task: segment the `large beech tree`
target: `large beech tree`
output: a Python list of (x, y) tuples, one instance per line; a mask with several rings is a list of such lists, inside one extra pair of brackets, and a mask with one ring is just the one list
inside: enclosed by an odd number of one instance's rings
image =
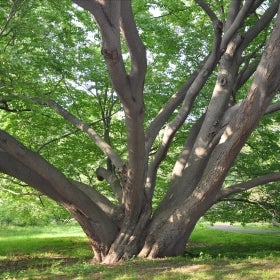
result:
[[(199, 56), (196, 64), (188, 60), (188, 55), (180, 53), (184, 46), (178, 44), (177, 65), (171, 63), (170, 67), (177, 68), (184, 64), (182, 68), (189, 68), (188, 74), (175, 78), (163, 70), (148, 68), (154, 54), (144, 45), (148, 23), (140, 20), (141, 10), (134, 15), (133, 4), (138, 1), (122, 0), (74, 0), (72, 8), (80, 13), (85, 9), (92, 17), (92, 22), (87, 22), (87, 28), (92, 27), (91, 37), (100, 38), (100, 48), (106, 64), (110, 80), (105, 91), (110, 110), (104, 108), (96, 86), (93, 96), (96, 101), (91, 105), (101, 107), (104, 132), (95, 129), (90, 117), (82, 118), (88, 111), (77, 114), (67, 96), (56, 98), (56, 93), (69, 65), (65, 64), (49, 72), (51, 61), (45, 61), (44, 70), (34, 66), (30, 70), (42, 83), (28, 92), (28, 76), (24, 70), (16, 81), (23, 81), (14, 86), (15, 82), (1, 67), (1, 108), (4, 112), (6, 121), (12, 113), (19, 118), (25, 110), (34, 114), (52, 112), (82, 132), (100, 149), (91, 157), (92, 162), (99, 162), (98, 157), (107, 158), (107, 163), (97, 168), (95, 177), (106, 182), (114, 194), (115, 200), (108, 199), (102, 192), (84, 180), (71, 177), (70, 173), (54, 165), (40, 149), (34, 150), (20, 138), (20, 129), (0, 129), (0, 171), (27, 184), (65, 207), (82, 227), (89, 240), (97, 262), (112, 263), (138, 256), (152, 258), (183, 254), (189, 237), (197, 222), (212, 205), (230, 196), (258, 186), (280, 180), (279, 166), (275, 165), (274, 172), (255, 177), (248, 181), (229, 184), (223, 184), (238, 155), (250, 136), (264, 117), (279, 111), (280, 69), (280, 1), (253, 0), (209, 1), (152, 1), (143, 1), (143, 9), (153, 8), (153, 16), (163, 21), (173, 14), (189, 15), (189, 22), (177, 20), (169, 23), (175, 37), (185, 37), (189, 44), (188, 48), (192, 47), (192, 36), (198, 37), (203, 34), (201, 47), (206, 53), (204, 59)], [(146, 101), (145, 92), (150, 91), (149, 96), (153, 94), (153, 88), (147, 83), (149, 71), (159, 76), (155, 83), (162, 79), (174, 81), (174, 86), (165, 96), (165, 100), (158, 98), (156, 104)], [(125, 123), (126, 140), (119, 148), (111, 143), (115, 140), (110, 137), (112, 110), (117, 101), (121, 106), (122, 113), (117, 121)], [(30, 1), (11, 1), (12, 7), (0, 32), (2, 37), (11, 39), (5, 46), (4, 54), (17, 39), (15, 29), (9, 27), (17, 11)], [(159, 170), (167, 159), (173, 161), (165, 194), (154, 209), (152, 203), (155, 192), (161, 186), (157, 180)], [(100, 71), (90, 55), (77, 57), (64, 46), (60, 52), (67, 52), (72, 69), (80, 75), (84, 69), (75, 69), (75, 60), (84, 59), (92, 73)], [(207, 29), (212, 25), (212, 35), (204, 33), (198, 27), (199, 18), (204, 13), (203, 23)], [(41, 42), (37, 42), (35, 48), (40, 49), (41, 63), (44, 57), (44, 37)], [(69, 22), (78, 27), (79, 18), (69, 11)], [(182, 147), (172, 148), (177, 135), (184, 139)], [(54, 46), (48, 50), (59, 61), (59, 55)], [(38, 11), (38, 19), (32, 24), (39, 29), (42, 19)], [(27, 40), (22, 40), (22, 44), (26, 54), (35, 50), (26, 48)], [(73, 86), (72, 97), (76, 89), (81, 94), (80, 87), (68, 82), (68, 87)], [(49, 122), (49, 133), (55, 129), (55, 118)], [(77, 52), (84, 47), (83, 42), (77, 41)], [(47, 83), (52, 78), (56, 86), (50, 89)], [(98, 85), (96, 76), (90, 81), (92, 85)], [(59, 35), (68, 35), (66, 26)], [(64, 9), (58, 4), (54, 4), (53, 9)], [(150, 112), (160, 107), (156, 116)], [(208, 105), (205, 104), (205, 95), (209, 96)], [(32, 121), (29, 122), (30, 132), (32, 137)], [(88, 93), (83, 92), (84, 98), (88, 100)], [(97, 23), (98, 33), (94, 26), (93, 21)], [(39, 94), (46, 87), (46, 94)], [(79, 149), (84, 149), (82, 140)], [(88, 32), (84, 26), (80, 31)], [(53, 37), (45, 33), (48, 40)], [(149, 40), (150, 45), (158, 43)], [(75, 72), (71, 77), (75, 81)], [(61, 154), (62, 159), (68, 156)], [(193, 8), (200, 13), (195, 14)], [(162, 40), (166, 34), (162, 32)]]

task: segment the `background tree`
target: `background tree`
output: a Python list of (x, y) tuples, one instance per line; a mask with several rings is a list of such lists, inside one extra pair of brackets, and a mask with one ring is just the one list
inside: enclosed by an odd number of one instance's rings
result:
[[(270, 142), (273, 149), (279, 149), (279, 95), (280, 40), (279, 23), (279, 1), (194, 1), (136, 1), (132, 7), (130, 1), (95, 1), (75, 0), (73, 5), (68, 1), (43, 1), (19, 0), (6, 2), (2, 11), (1, 48), (1, 94), (0, 171), (21, 181), (65, 207), (79, 223), (87, 235), (93, 248), (95, 261), (111, 263), (137, 255), (144, 257), (171, 256), (184, 253), (186, 243), (197, 221), (215, 203), (260, 185), (279, 181), (280, 177), (277, 153), (268, 156), (266, 161), (254, 162), (258, 170), (250, 170), (250, 156), (263, 154), (255, 143), (266, 137), (257, 126), (261, 120), (266, 132), (274, 134)], [(109, 73), (110, 82), (101, 58), (97, 42), (101, 42), (101, 51)], [(94, 176), (102, 181), (98, 188)], [(259, 165), (267, 167), (259, 173)], [(97, 28), (91, 19), (90, 14), (94, 16)], [(243, 176), (239, 176), (240, 170), (244, 170)], [(241, 178), (243, 182), (231, 182)]]

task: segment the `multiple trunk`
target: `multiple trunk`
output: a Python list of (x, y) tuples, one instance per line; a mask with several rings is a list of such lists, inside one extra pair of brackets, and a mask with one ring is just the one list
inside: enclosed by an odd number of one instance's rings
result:
[[(102, 38), (102, 53), (105, 58), (113, 85), (123, 105), (125, 116), (127, 135), (127, 161), (123, 162), (116, 152), (92, 129), (70, 114), (53, 101), (34, 99), (34, 102), (46, 105), (56, 110), (59, 114), (89, 135), (104, 152), (114, 166), (113, 170), (98, 169), (98, 177), (108, 180), (120, 204), (116, 206), (92, 187), (68, 179), (60, 172), (38, 155), (25, 148), (10, 135), (0, 131), (0, 171), (24, 181), (64, 206), (78, 221), (90, 240), (94, 253), (94, 260), (98, 262), (111, 263), (137, 255), (151, 258), (183, 254), (189, 237), (199, 218), (216, 202), (227, 195), (248, 189), (262, 183), (280, 180), (280, 174), (276, 173), (250, 183), (223, 189), (222, 184), (237, 155), (263, 115), (268, 111), (272, 99), (279, 89), (280, 73), (280, 15), (278, 14), (275, 25), (260, 62), (255, 72), (254, 78), (246, 98), (240, 103), (235, 104), (236, 91), (249, 79), (250, 61), (242, 68), (244, 61), (243, 52), (253, 39), (271, 22), (279, 7), (279, 1), (274, 1), (254, 26), (240, 36), (238, 32), (246, 18), (257, 8), (261, 1), (248, 1), (242, 6), (240, 1), (231, 0), (227, 19), (224, 23), (220, 22), (214, 13), (204, 1), (196, 1), (212, 19), (214, 31), (213, 49), (197, 70), (165, 106), (145, 132), (144, 127), (143, 85), (147, 66), (145, 48), (140, 39), (133, 17), (130, 1), (90, 0), (74, 0), (74, 2), (92, 13), (100, 27)], [(185, 122), (195, 99), (219, 62), (219, 69), (216, 85), (206, 113), (201, 117), (190, 131), (189, 135), (174, 167), (173, 176), (166, 195), (153, 214), (152, 209), (152, 198), (156, 183), (157, 170), (165, 157), (175, 134)], [(120, 34), (122, 34), (129, 50), (131, 59), (131, 70), (127, 74), (121, 54)], [(165, 127), (162, 143), (151, 159), (149, 155), (153, 142), (164, 125)], [(179, 105), (183, 105), (172, 122), (167, 123), (169, 117)]]

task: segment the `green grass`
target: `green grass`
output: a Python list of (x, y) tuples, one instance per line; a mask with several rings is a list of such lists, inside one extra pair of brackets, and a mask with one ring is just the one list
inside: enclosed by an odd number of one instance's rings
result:
[(83, 233), (79, 227), (73, 225), (38, 227), (30, 227), (22, 228), (16, 227), (0, 228), (0, 279), (101, 279), (128, 280), (141, 279), (141, 280), (216, 279), (279, 279), (280, 264), (280, 234), (256, 234), (232, 232), (211, 229), (201, 223), (196, 228), (191, 237), (190, 243), (187, 248), (186, 257), (167, 258), (156, 260), (146, 260), (134, 259), (124, 263), (112, 266), (96, 265), (91, 265), (90, 260), (92, 256), (91, 250)]
[[(202, 254), (209, 255), (214, 258), (219, 257), (228, 257), (232, 259), (239, 258), (251, 258), (249, 257), (265, 258), (271, 254), (276, 257), (280, 257), (280, 234), (263, 234), (240, 232), (233, 232), (218, 230), (211, 229), (203, 225), (199, 225), (196, 229), (191, 237), (190, 241), (196, 243), (200, 243), (204, 245), (199, 248), (192, 246), (187, 250), (194, 254)], [(261, 231), (266, 227), (260, 226)], [(256, 225), (254, 225), (252, 229), (257, 229)], [(247, 226), (248, 230), (251, 227)]]

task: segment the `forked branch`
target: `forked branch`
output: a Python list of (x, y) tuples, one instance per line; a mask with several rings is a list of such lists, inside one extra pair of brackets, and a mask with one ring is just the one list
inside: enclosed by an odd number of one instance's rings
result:
[[(110, 204), (110, 202), (100, 194), (92, 191), (86, 192), (84, 187), (83, 189), (76, 187), (83, 183), (72, 181), (64, 176), (59, 170), (49, 163), (42, 157), (38, 154), (28, 149), (6, 132), (0, 130), (0, 171), (24, 182), (61, 204), (69, 210), (76, 209), (88, 220), (98, 224), (104, 223), (112, 230), (112, 234), (115, 234), (117, 230), (117, 225), (113, 223), (112, 217), (114, 209)], [(112, 238), (109, 233), (100, 228), (96, 230), (102, 232), (99, 234)], [(90, 192), (91, 196), (87, 196)], [(107, 214), (112, 213), (111, 216)], [(93, 200), (93, 195), (95, 196)]]
[(275, 0), (271, 5), (265, 12), (257, 22), (250, 28), (248, 30), (243, 36), (244, 36), (242, 43), (240, 46), (240, 50), (244, 50), (250, 43), (255, 38), (256, 38), (258, 34), (266, 28), (271, 22), (271, 21), (276, 14), (279, 6), (279, 0)]

